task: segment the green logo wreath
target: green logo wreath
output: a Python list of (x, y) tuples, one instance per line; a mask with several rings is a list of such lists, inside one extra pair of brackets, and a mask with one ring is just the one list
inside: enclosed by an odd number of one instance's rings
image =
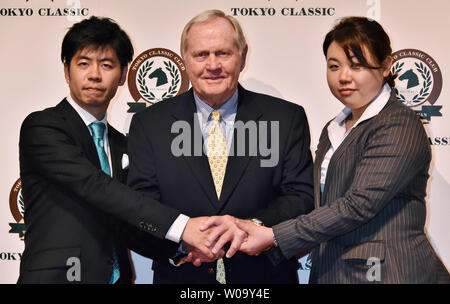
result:
[(151, 69), (154, 62), (155, 61), (148, 61), (140, 67), (138, 73), (137, 81), (139, 86), (139, 92), (146, 100), (150, 102), (156, 100), (156, 98), (154, 94), (148, 90), (148, 88), (145, 82), (145, 78)]
[[(414, 96), (410, 101), (405, 98), (402, 94), (400, 94), (397, 88), (394, 88), (397, 97), (404, 103), (409, 106), (415, 106), (419, 105), (424, 102), (426, 98), (430, 93), (429, 91), (432, 83), (431, 74), (429, 69), (421, 62), (418, 64), (416, 61), (415, 65), (423, 80), (423, 86), (419, 93)], [(394, 75), (401, 72), (404, 65), (404, 63), (397, 62), (392, 68), (392, 72)]]
[[(139, 88), (139, 92), (146, 100), (150, 102), (154, 102), (158, 101), (155, 95), (151, 92), (149, 90), (145, 82), (146, 77), (152, 68), (154, 61), (148, 61), (139, 68), (137, 77), (137, 81)], [(178, 68), (172, 62), (168, 61), (164, 61), (165, 68), (169, 73), (172, 78), (171, 84), (167, 91), (161, 96), (161, 100), (167, 99), (175, 96), (178, 92), (177, 88), (180, 81), (180, 74)]]
[(162, 99), (165, 99), (170, 98), (175, 96), (177, 92), (177, 87), (180, 81), (180, 77), (178, 68), (173, 64), (169, 61), (164, 61), (164, 64), (167, 70), (172, 78), (171, 85), (168, 90), (169, 91), (165, 92), (162, 96)]

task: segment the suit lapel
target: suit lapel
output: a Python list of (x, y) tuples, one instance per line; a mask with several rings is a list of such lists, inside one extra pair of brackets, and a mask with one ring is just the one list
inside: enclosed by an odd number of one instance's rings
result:
[[(247, 136), (245, 141), (246, 147), (244, 156), (236, 155), (237, 147), (235, 147), (236, 139), (236, 133), (234, 130), (231, 148), (234, 148), (233, 155), (228, 157), (227, 167), (224, 179), (220, 201), (219, 200), (221, 210), (224, 206), (235, 188), (240, 181), (248, 165), (251, 158), (248, 147), (249, 139)], [(253, 99), (251, 95), (244, 88), (239, 85), (238, 90), (238, 106), (235, 121), (235, 123), (239, 121), (245, 124), (250, 121), (257, 121), (262, 115), (261, 109), (257, 105), (257, 101)]]
[(125, 152), (124, 150), (126, 143), (122, 141), (120, 137), (122, 135), (112, 127), (112, 126), (108, 124), (108, 137), (111, 156), (112, 167), (113, 177), (117, 178), (119, 181), (126, 182), (122, 176), (123, 171), (122, 168), (122, 156)]
[[(194, 115), (196, 109), (192, 87), (185, 95), (185, 97), (180, 101), (172, 113), (176, 120), (182, 120), (187, 122), (191, 127), (191, 141), (192, 145), (191, 152), (191, 156), (182, 155), (183, 159), (186, 161), (194, 176), (202, 188), (208, 198), (214, 207), (218, 210), (220, 205), (218, 200), (209, 166), (208, 160), (206, 156), (203, 152), (203, 144), (202, 135), (198, 120)], [(196, 134), (200, 135), (201, 144), (199, 141), (198, 145), (201, 145), (201, 151), (195, 151), (196, 140), (195, 135)], [(196, 155), (196, 153), (201, 152), (200, 156)]]
[(355, 128), (350, 131), (350, 132), (335, 152), (332, 157), (330, 161), (329, 168), (334, 168), (335, 164), (342, 156), (349, 146), (354, 140), (358, 138), (365, 129), (365, 125), (377, 117), (385, 111), (388, 106), (397, 100), (394, 90), (392, 90), (391, 95), (388, 101), (381, 111), (377, 115), (366, 120), (361, 123)]
[[(325, 182), (323, 194), (320, 198), (316, 204), (324, 205), (327, 199), (328, 188), (329, 184), (327, 181), (328, 177), (332, 175), (337, 163), (347, 150), (347, 149), (354, 140), (358, 138), (364, 129), (363, 126), (367, 121), (364, 121), (354, 129), (352, 129), (339, 146), (333, 154), (329, 162), (327, 173), (325, 178)], [(321, 152), (321, 160), (318, 164), (317, 172), (318, 176), (318, 189), (320, 189), (320, 170), (321, 164), (325, 155), (328, 151), (331, 144), (328, 135), (328, 130), (326, 133), (326, 145)]]
[(86, 153), (86, 157), (98, 168), (101, 168), (100, 163), (95, 147), (92, 137), (87, 127), (82, 119), (78, 114), (74, 108), (70, 105), (66, 99), (65, 99), (56, 106), (56, 107), (61, 114), (64, 120), (66, 121), (68, 130), (71, 134), (81, 145), (82, 150)]
[(333, 167), (334, 169), (335, 164), (342, 156), (346, 151), (349, 146), (355, 139), (359, 137), (361, 133), (364, 129), (362, 126), (367, 122), (365, 120), (363, 123), (359, 124), (356, 128), (352, 129), (333, 154), (330, 160), (330, 162), (328, 168), (332, 169)]
[(321, 199), (322, 197), (320, 189), (321, 167), (325, 155), (329, 149), (331, 144), (328, 135), (327, 128), (329, 123), (325, 126), (319, 141), (319, 143), (317, 148), (316, 153), (314, 164), (314, 194), (315, 208), (319, 208), (321, 204)]
[[(383, 108), (377, 115), (366, 120), (361, 123), (356, 127), (350, 131), (350, 132), (336, 150), (332, 156), (330, 160), (328, 168), (327, 175), (332, 174), (336, 164), (339, 160), (344, 154), (347, 150), (350, 145), (358, 138), (359, 138), (364, 131), (366, 127), (365, 127), (369, 122), (378, 117), (388, 108), (390, 104), (397, 100), (394, 90), (392, 90), (391, 95), (387, 103)], [(328, 141), (328, 148), (324, 152), (324, 154), (327, 152), (330, 144), (329, 141), (328, 136), (326, 136)], [(325, 186), (324, 193), (327, 193), (327, 184), (325, 179)]]
[[(202, 156), (183, 156), (194, 175), (214, 207), (218, 212), (222, 209), (240, 180), (248, 165), (251, 158), (248, 152), (243, 156), (234, 155), (228, 157), (226, 173), (225, 174), (220, 201), (217, 197), (214, 184), (209, 165), (208, 160), (202, 149)], [(186, 93), (185, 99), (181, 100), (173, 112), (173, 116), (178, 120), (186, 120), (194, 131), (191, 135), (192, 142), (195, 143), (194, 135), (195, 131), (201, 138), (201, 130), (197, 119), (193, 119), (196, 108), (192, 89)], [(239, 85), (238, 92), (238, 107), (235, 121), (240, 121), (245, 124), (249, 121), (257, 121), (262, 114), (260, 109), (247, 91)], [(234, 147), (236, 132), (234, 132), (231, 146)], [(246, 145), (248, 145), (248, 138), (246, 138)], [(194, 153), (194, 144), (192, 148)]]

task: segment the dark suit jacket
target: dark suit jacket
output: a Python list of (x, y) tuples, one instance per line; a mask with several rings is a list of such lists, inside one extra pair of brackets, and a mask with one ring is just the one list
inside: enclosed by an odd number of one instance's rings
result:
[[(24, 221), (27, 227), (25, 238), (25, 248), (21, 262), (19, 283), (67, 283), (67, 260), (71, 257), (79, 257), (81, 264), (81, 283), (108, 283), (112, 272), (112, 254), (115, 247), (119, 259), (121, 273), (120, 282), (129, 283), (131, 279), (130, 265), (126, 247), (131, 247), (142, 254), (159, 259), (159, 248), (151, 248), (150, 243), (157, 238), (163, 238), (171, 224), (179, 213), (131, 190), (119, 181), (126, 181), (126, 173), (121, 166), (122, 155), (126, 152), (126, 138), (108, 124), (108, 132), (112, 163), (113, 179), (102, 172), (94, 143), (88, 129), (78, 114), (67, 101), (64, 100), (55, 107), (30, 114), (23, 123), (20, 135), (20, 169), (25, 207)], [(123, 238), (120, 234), (134, 232)], [(139, 242), (141, 237), (145, 238), (145, 242)]]
[(424, 232), (426, 213), (425, 197), (431, 153), (427, 136), (420, 120), (414, 112), (397, 100), (393, 92), (389, 101), (379, 114), (372, 118), (363, 122), (350, 132), (332, 156), (328, 168), (323, 196), (320, 192), (320, 169), (322, 161), (330, 146), (327, 129), (328, 124), (323, 129), (317, 149), (314, 169), (315, 201), (315, 210), (306, 216), (302, 216), (274, 227), (274, 232), (284, 256), (289, 257), (303, 250), (315, 247), (311, 254), (312, 266), (310, 277), (310, 283), (370, 283), (366, 276), (371, 268), (372, 279), (376, 275), (373, 262), (367, 265), (369, 258), (377, 258), (380, 263), (379, 274), (381, 283), (436, 283), (449, 278), (448, 274), (440, 260), (436, 256)]
[[(239, 218), (258, 218), (269, 226), (311, 211), (313, 207), (312, 162), (308, 123), (302, 107), (276, 98), (248, 91), (239, 86), (238, 93), (238, 107), (235, 121), (249, 122), (272, 121), (279, 121), (279, 160), (275, 167), (260, 167), (261, 155), (251, 156), (247, 151), (246, 156), (229, 156), (220, 200), (218, 200), (206, 155), (175, 157), (171, 150), (171, 142), (180, 134), (171, 132), (172, 125), (178, 121), (186, 121), (190, 127), (192, 140), (196, 131), (200, 137), (200, 152), (202, 142), (198, 119), (193, 115), (196, 110), (192, 89), (184, 94), (158, 103), (135, 115), (131, 123), (129, 141), (130, 169), (127, 182), (134, 188), (141, 191), (191, 217), (230, 214)], [(224, 259), (227, 283), (297, 283), (297, 259), (292, 259), (275, 268), (266, 256), (251, 257), (238, 252), (232, 259)], [(207, 263), (198, 268), (188, 264), (177, 267), (162, 265), (156, 262), (154, 266), (154, 283), (215, 283), (215, 263)], [(275, 144), (269, 133), (269, 143)], [(245, 144), (248, 151), (248, 135)], [(192, 144), (190, 151), (195, 150)]]

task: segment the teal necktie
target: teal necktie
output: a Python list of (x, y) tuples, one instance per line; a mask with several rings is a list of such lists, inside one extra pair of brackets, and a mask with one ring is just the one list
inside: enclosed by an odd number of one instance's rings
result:
[[(111, 171), (108, 158), (104, 148), (104, 140), (103, 140), (105, 129), (106, 127), (104, 123), (98, 122), (94, 122), (88, 126), (92, 133), (93, 138), (94, 142), (100, 162), (101, 167), (102, 171), (111, 176)], [(109, 284), (115, 284), (120, 277), (120, 270), (117, 255), (115, 250), (113, 248), (113, 272), (109, 282)]]
[(89, 129), (91, 130), (93, 138), (97, 152), (99, 158), (102, 171), (111, 176), (111, 172), (107, 155), (104, 148), (104, 140), (103, 140), (105, 129), (106, 127), (104, 123), (98, 122), (94, 122), (89, 125)]

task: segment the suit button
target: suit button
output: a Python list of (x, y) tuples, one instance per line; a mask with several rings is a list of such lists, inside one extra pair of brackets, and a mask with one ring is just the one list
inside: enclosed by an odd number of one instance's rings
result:
[(215, 272), (214, 268), (208, 268), (207, 272), (209, 273), (207, 274), (214, 275), (215, 273)]

